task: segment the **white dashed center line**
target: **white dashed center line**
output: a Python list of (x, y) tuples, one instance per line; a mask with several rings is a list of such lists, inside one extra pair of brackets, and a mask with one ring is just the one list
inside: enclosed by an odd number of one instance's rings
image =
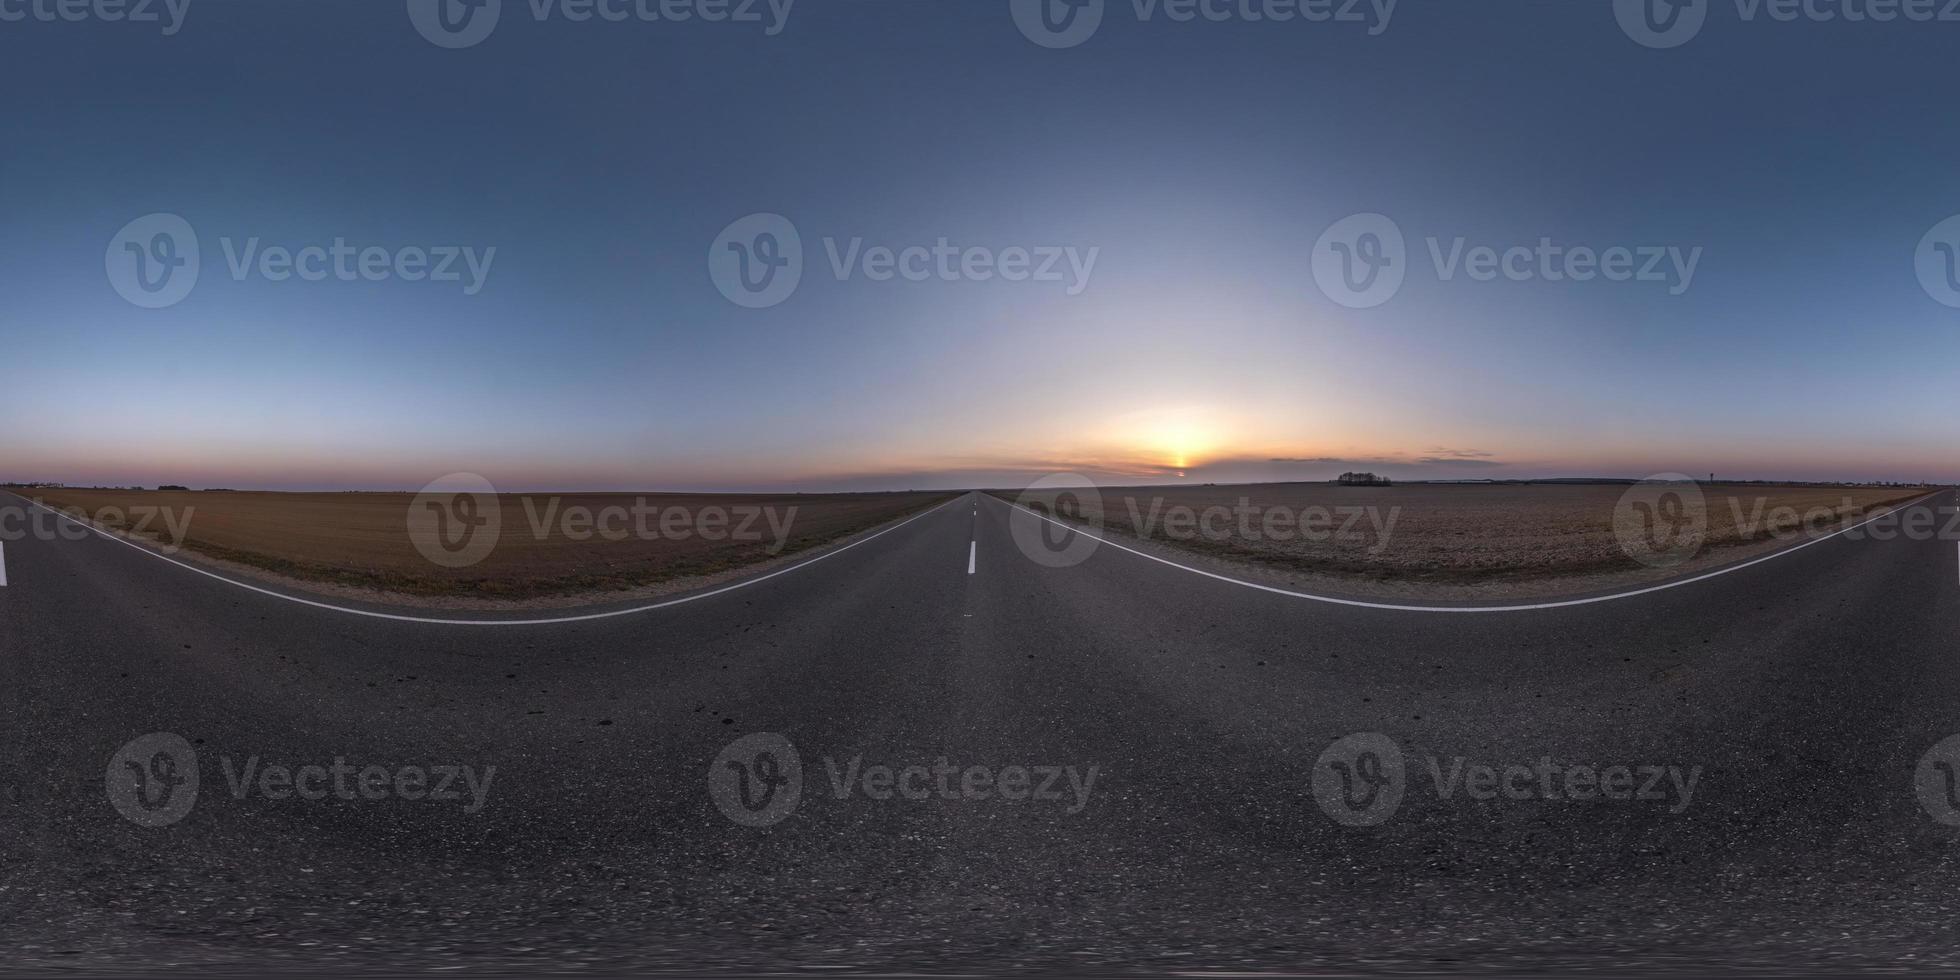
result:
[[(970, 542), (968, 570), (969, 575), (974, 574), (976, 570), (977, 554), (977, 540)], [(5, 584), (1, 580), (0, 584)]]
[(0, 587), (7, 586), (7, 580), (5, 567), (4, 542), (0, 542)]

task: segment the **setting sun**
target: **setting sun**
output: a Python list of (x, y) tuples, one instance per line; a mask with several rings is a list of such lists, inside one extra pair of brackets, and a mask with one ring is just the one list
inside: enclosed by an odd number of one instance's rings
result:
[(1206, 411), (1166, 410), (1161, 412), (1151, 412), (1132, 420), (1132, 432), (1142, 433), (1141, 438), (1135, 437), (1138, 454), (1148, 463), (1182, 471), (1201, 465), (1220, 450), (1219, 429)]

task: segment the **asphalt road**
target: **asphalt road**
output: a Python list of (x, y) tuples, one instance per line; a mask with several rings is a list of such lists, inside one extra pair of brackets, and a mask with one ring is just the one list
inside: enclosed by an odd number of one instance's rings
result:
[[(1914, 794), (1922, 754), (1960, 729), (1960, 584), (1952, 539), (1839, 537), (1712, 580), (1610, 602), (1529, 612), (1453, 615), (1336, 606), (1255, 591), (1104, 547), (1070, 568), (1037, 564), (1014, 543), (1008, 504), (975, 494), (808, 567), (745, 588), (642, 614), (556, 625), (469, 627), (380, 620), (285, 602), (196, 575), (104, 538), (6, 540), (0, 603), (0, 969), (221, 967), (810, 969), (900, 972), (1331, 970), (1960, 966), (1960, 838)], [(200, 777), (194, 806), (176, 822), (147, 827), (122, 815), (104, 786), (123, 745), (153, 732), (185, 738)], [(238, 774), (336, 763), (354, 788), (304, 800)], [(436, 780), (441, 767), (469, 767), (482, 792), (421, 800), (409, 768)], [(772, 771), (750, 742), (730, 771), (723, 749), (754, 732), (781, 734), (796, 758)], [(1392, 747), (1362, 759), (1337, 739), (1378, 732)], [(873, 797), (882, 765), (914, 796)], [(800, 797), (764, 777), (800, 770)], [(712, 772), (759, 803), (710, 791)], [(1953, 494), (1915, 505), (1948, 520)]]

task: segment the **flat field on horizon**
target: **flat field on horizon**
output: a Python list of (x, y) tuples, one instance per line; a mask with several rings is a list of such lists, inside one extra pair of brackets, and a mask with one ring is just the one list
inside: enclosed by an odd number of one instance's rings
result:
[[(409, 517), (414, 493), (297, 493), (230, 491), (142, 491), (63, 488), (13, 491), (57, 509), (78, 508), (95, 520), (160, 544), (175, 545), (200, 556), (304, 582), (417, 596), (513, 600), (634, 590), (669, 582), (713, 577), (827, 544), (950, 499), (953, 493), (768, 494), (585, 493), (499, 495), (497, 544), (479, 561), (466, 567), (446, 567), (425, 557), (410, 532)], [(182, 541), (170, 533), (172, 519), (182, 528)]]
[[(1344, 486), (1322, 483), (1104, 488), (1070, 517), (1134, 538), (1159, 543), (1301, 582), (1362, 594), (1472, 599), (1553, 594), (1696, 572), (1839, 528), (1843, 519), (1926, 494), (1927, 488), (1750, 484), (1700, 484), (1706, 528), (1693, 554), (1666, 568), (1637, 561), (1616, 532), (1615, 519), (1645, 515), (1620, 503), (1631, 488), (1624, 484), (1556, 484)], [(1053, 506), (1055, 493), (996, 492), (1004, 499)], [(1277, 534), (1262, 523), (1266, 514), (1276, 514)]]

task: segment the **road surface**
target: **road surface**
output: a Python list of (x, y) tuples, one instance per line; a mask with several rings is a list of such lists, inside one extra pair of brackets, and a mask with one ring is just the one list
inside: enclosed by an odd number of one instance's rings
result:
[[(1625, 599), (1560, 609), (1456, 615), (1335, 606), (1247, 589), (1104, 546), (1069, 568), (1040, 565), (1016, 546), (1006, 502), (971, 494), (791, 574), (672, 607), (596, 621), (482, 628), (366, 618), (241, 590), (103, 537), (6, 540), (0, 630), (0, 969), (228, 966), (719, 969), (899, 972), (1501, 969), (1731, 965), (1960, 967), (1960, 835), (1915, 793), (1923, 754), (1960, 729), (1960, 589), (1952, 540), (1842, 536), (1721, 577)], [(126, 743), (155, 732), (182, 736), (200, 777), (189, 812), (153, 827), (125, 817), (104, 789)], [(299, 798), (253, 776), (336, 763), (383, 776)], [(798, 798), (754, 750), (722, 751), (756, 732), (780, 735), (803, 778)], [(427, 800), (401, 772), (469, 771), (482, 792)], [(1348, 815), (1315, 789), (1316, 772), (1354, 776), (1339, 799), (1374, 801)], [(1368, 766), (1340, 753), (1351, 733), (1378, 733)], [(768, 803), (757, 811), (724, 793), (730, 777)], [(1950, 516), (1947, 493), (1913, 506)]]

